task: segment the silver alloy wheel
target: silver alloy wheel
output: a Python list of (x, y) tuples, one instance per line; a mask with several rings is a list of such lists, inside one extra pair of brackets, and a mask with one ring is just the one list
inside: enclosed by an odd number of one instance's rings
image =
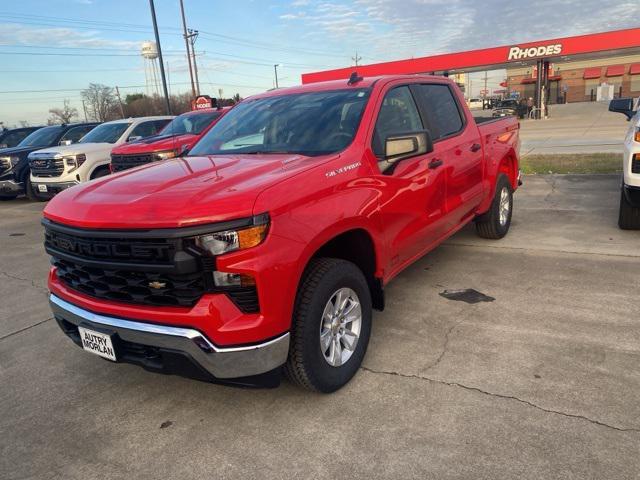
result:
[(501, 226), (505, 226), (508, 219), (511, 206), (510, 198), (508, 189), (506, 186), (502, 188), (500, 196), (499, 213), (499, 221)]
[(344, 365), (350, 358), (355, 350), (360, 335), (362, 323), (362, 310), (357, 294), (351, 288), (340, 288), (331, 296), (324, 309), (320, 326), (320, 335), (319, 339), (321, 350), (325, 359), (331, 366), (338, 367)]

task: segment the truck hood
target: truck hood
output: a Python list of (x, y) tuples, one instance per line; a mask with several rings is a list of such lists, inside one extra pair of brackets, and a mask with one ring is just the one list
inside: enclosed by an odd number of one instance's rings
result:
[(190, 147), (200, 136), (186, 133), (182, 135), (161, 135), (150, 137), (134, 142), (121, 145), (113, 149), (111, 153), (115, 155), (127, 155), (179, 149), (185, 144)]
[(337, 155), (317, 157), (308, 157), (294, 154), (244, 155), (178, 158), (158, 163), (153, 163), (102, 178), (70, 188), (57, 195), (49, 202), (44, 211), (45, 217), (53, 221), (84, 228), (142, 229), (183, 227), (248, 217), (261, 212), (253, 212), (253, 206), (258, 195), (266, 188), (285, 179), (337, 157)]
[(40, 149), (42, 147), (27, 146), (29, 147), (19, 147), (17, 146), (15, 147), (0, 149), (0, 156), (4, 157), (7, 156), (19, 156), (26, 153)]
[(109, 143), (78, 143), (73, 145), (51, 147), (49, 148), (37, 150), (38, 154), (59, 154), (63, 156), (71, 156), (81, 154), (86, 154), (99, 153), (103, 152), (108, 156), (114, 145)]

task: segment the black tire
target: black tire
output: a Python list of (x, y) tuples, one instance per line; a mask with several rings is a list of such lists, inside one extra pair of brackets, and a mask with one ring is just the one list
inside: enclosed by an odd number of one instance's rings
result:
[[(284, 368), (285, 374), (292, 382), (312, 391), (329, 393), (337, 390), (346, 384), (355, 374), (363, 361), (370, 337), (372, 313), (371, 297), (367, 282), (361, 270), (354, 264), (344, 260), (332, 258), (318, 258), (311, 261), (304, 274), (297, 294), (293, 317), (289, 356)], [(325, 358), (320, 345), (320, 332), (324, 309), (336, 291), (342, 288), (349, 288), (355, 292), (360, 303), (362, 318), (360, 333), (351, 357), (341, 366), (331, 366)]]
[[(499, 239), (504, 237), (509, 231), (513, 209), (513, 189), (509, 180), (505, 174), (500, 174), (497, 181), (495, 194), (490, 209), (485, 213), (477, 217), (475, 221), (477, 234), (482, 238), (493, 239)], [(500, 206), (502, 193), (505, 188), (508, 196), (509, 208), (505, 223), (501, 223), (500, 218)]]
[(92, 173), (91, 178), (91, 180), (99, 178), (110, 174), (110, 170), (109, 170), (108, 166), (101, 166), (103, 167), (99, 167)]
[(621, 197), (619, 211), (619, 217), (618, 224), (620, 229), (627, 230), (635, 230), (640, 229), (640, 208), (636, 207), (629, 203), (623, 189), (621, 189)]
[(24, 181), (25, 187), (25, 194), (29, 200), (43, 202), (48, 200), (48, 199), (39, 195), (33, 187), (30, 179), (30, 175), (27, 175), (25, 182)]

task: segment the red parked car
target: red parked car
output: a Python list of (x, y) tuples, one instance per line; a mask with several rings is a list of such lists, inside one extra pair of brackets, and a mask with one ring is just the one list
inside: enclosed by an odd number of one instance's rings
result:
[(45, 248), (53, 259), (48, 281), (51, 308), (63, 332), (85, 350), (117, 362), (130, 362), (158, 372), (183, 374), (214, 381), (249, 383), (278, 380), (282, 370), (297, 384), (316, 391), (331, 392), (346, 384), (362, 364), (371, 333), (372, 309), (384, 309), (384, 287), (405, 268), (472, 221), (481, 237), (497, 239), (507, 234), (511, 222), (513, 194), (519, 184), (519, 123), (516, 117), (474, 120), (457, 85), (447, 78), (434, 76), (395, 76), (363, 79), (353, 75), (349, 81), (335, 81), (266, 92), (235, 105), (194, 147), (189, 155), (108, 176), (60, 193), (44, 208)]
[(177, 156), (188, 150), (232, 107), (225, 107), (217, 109), (213, 108), (196, 110), (177, 116), (156, 135), (133, 142), (127, 143), (113, 149), (111, 153), (111, 160), (110, 169), (112, 173), (124, 170), (155, 161), (163, 160)]

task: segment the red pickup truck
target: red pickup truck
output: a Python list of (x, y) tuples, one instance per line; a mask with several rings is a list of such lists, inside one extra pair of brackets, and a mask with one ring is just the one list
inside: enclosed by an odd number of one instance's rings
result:
[(153, 371), (242, 384), (276, 384), (282, 371), (296, 384), (315, 391), (330, 392), (342, 387), (356, 373), (365, 355), (371, 330), (372, 310), (384, 308), (384, 286), (409, 265), (473, 220), (480, 236), (497, 240), (506, 234), (511, 223), (513, 193), (519, 184), (519, 124), (515, 116), (474, 121), (457, 86), (447, 78), (432, 76), (395, 76), (363, 79), (355, 76), (349, 79), (271, 91), (249, 98), (231, 109), (186, 156), (125, 171), (61, 192), (44, 208), (45, 250), (53, 257), (48, 282), (51, 306), (62, 331), (83, 349), (114, 361), (133, 362)]
[(109, 168), (111, 172), (117, 172), (152, 162), (175, 157), (191, 148), (231, 107), (222, 108), (207, 108), (184, 113), (176, 117), (169, 123), (156, 135), (118, 146), (111, 151), (111, 161)]

